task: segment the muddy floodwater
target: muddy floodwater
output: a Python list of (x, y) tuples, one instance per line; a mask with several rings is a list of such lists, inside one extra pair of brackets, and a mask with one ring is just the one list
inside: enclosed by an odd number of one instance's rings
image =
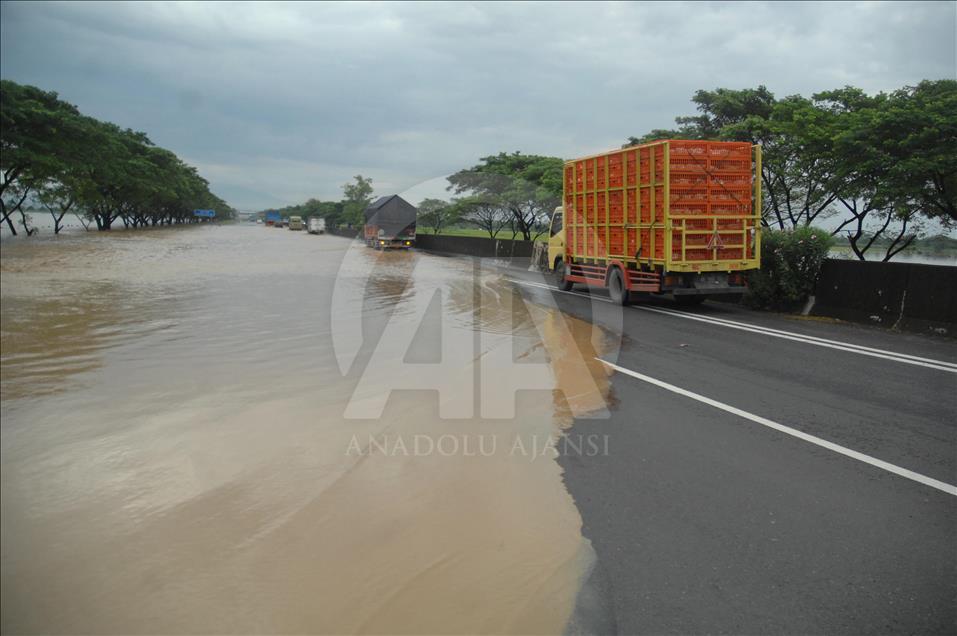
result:
[[(607, 403), (607, 376), (594, 359), (609, 346), (605, 334), (550, 307), (525, 303), (501, 271), (472, 261), (411, 252), (375, 252), (342, 238), (245, 225), (75, 235), (3, 242), (0, 326), (2, 333), (2, 629), (12, 633), (562, 633), (593, 557), (550, 447), (574, 414), (600, 413)], [(600, 440), (586, 440), (583, 452), (600, 450)]]

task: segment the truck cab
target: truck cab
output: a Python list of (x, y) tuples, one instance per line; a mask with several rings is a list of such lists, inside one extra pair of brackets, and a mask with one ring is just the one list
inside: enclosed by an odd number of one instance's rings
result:
[(559, 261), (564, 263), (565, 257), (565, 235), (563, 219), (563, 206), (558, 206), (553, 212), (550, 225), (547, 254), (548, 264), (549, 269), (555, 270)]

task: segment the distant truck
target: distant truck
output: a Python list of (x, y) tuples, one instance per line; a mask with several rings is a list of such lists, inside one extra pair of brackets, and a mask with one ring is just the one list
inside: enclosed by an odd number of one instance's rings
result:
[(279, 212), (268, 211), (265, 216), (265, 226), (281, 226), (282, 218)]
[(365, 217), (364, 236), (367, 246), (377, 249), (383, 249), (394, 248), (407, 249), (415, 246), (417, 209), (397, 195), (390, 195), (378, 199), (369, 205), (365, 211)]
[(304, 225), (301, 216), (290, 216), (288, 222), (288, 230), (296, 230), (300, 231), (304, 229)]
[(308, 233), (313, 234), (323, 234), (326, 228), (325, 219), (317, 217), (309, 217), (307, 225), (307, 229)]
[(567, 292), (575, 284), (607, 288), (612, 301), (625, 305), (638, 294), (671, 294), (679, 304), (698, 304), (710, 296), (742, 294), (746, 290), (743, 273), (759, 268), (761, 239), (761, 178), (761, 148), (746, 142), (661, 140), (570, 161), (564, 164), (563, 205), (553, 212), (548, 249), (548, 262), (558, 288)]

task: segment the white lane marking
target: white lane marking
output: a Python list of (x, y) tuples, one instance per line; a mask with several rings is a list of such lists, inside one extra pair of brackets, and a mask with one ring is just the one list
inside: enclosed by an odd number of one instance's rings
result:
[[(926, 358), (847, 343), (825, 339), (807, 335), (723, 319), (707, 317), (689, 313), (661, 308), (633, 305), (632, 308), (645, 311), (713, 324), (720, 326), (838, 350), (914, 365), (957, 374), (957, 364), (944, 361)], [(549, 285), (515, 279), (506, 279), (514, 283), (611, 303), (611, 300), (602, 297), (573, 291), (565, 292)]]
[(895, 465), (773, 421), (657, 379), (628, 369), (596, 357), (596, 360), (619, 372), (675, 393), (695, 400), (813, 444), (870, 465), (939, 490), (957, 497), (957, 486), (949, 484)]
[(505, 280), (523, 286), (530, 286), (564, 294), (578, 296), (603, 302), (611, 303), (611, 299), (600, 296), (580, 292), (559, 290), (555, 286), (541, 283), (510, 278), (506, 278)]
[(703, 316), (664, 308), (641, 306), (636, 306), (637, 309), (715, 324), (726, 327), (764, 333), (771, 336), (789, 339), (799, 339), (810, 344), (840, 349), (877, 357), (898, 359), (900, 361), (957, 373), (957, 364), (946, 361), (937, 360), (849, 343), (837, 341), (745, 323), (707, 316)]

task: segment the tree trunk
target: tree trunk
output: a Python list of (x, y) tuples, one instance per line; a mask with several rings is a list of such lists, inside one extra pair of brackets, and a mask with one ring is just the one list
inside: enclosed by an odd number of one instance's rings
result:
[(66, 211), (63, 211), (59, 216), (53, 215), (54, 225), (54, 232), (57, 236), (62, 228), (61, 223), (64, 217), (65, 217)]
[(21, 206), (20, 210), (21, 222), (28, 236), (32, 236), (38, 232), (38, 228), (30, 228), (27, 219), (26, 214)]
[(15, 236), (18, 234), (13, 223), (11, 219), (10, 220), (11, 213), (9, 213), (4, 209), (2, 212), (3, 219), (8, 225), (8, 227), (12, 235)]

